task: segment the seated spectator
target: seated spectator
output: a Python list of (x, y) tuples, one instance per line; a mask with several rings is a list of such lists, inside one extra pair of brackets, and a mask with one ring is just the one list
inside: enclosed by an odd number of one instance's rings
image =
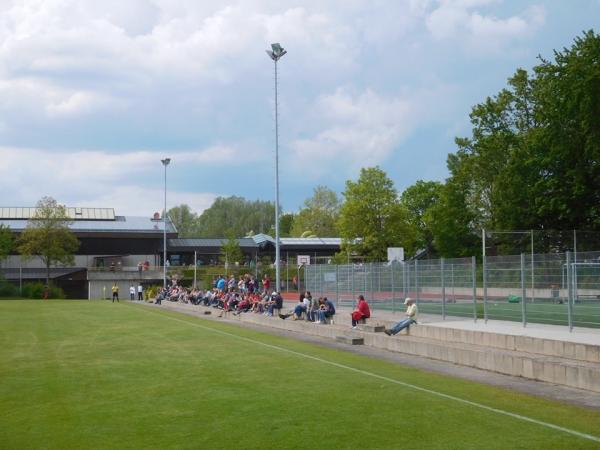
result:
[(237, 311), (233, 313), (235, 314), (233, 315), (238, 315), (242, 313), (243, 312), (248, 312), (250, 309), (252, 305), (251, 301), (249, 297), (250, 296), (244, 296), (237, 306)]
[(273, 316), (273, 309), (277, 309), (281, 310), (283, 305), (283, 299), (279, 293), (275, 291), (271, 294), (271, 298), (267, 303), (267, 315), (269, 316)]
[(317, 312), (318, 316), (318, 323), (322, 324), (326, 324), (328, 320), (332, 318), (335, 314), (336, 310), (335, 309), (335, 305), (325, 297), (319, 300), (320, 306)]
[(358, 295), (358, 301), (357, 308), (351, 313), (352, 319), (352, 328), (356, 328), (359, 322), (363, 319), (370, 318), (370, 309), (368, 304), (363, 295)]
[(301, 318), (303, 313), (307, 313), (307, 307), (305, 301), (306, 299), (301, 295), (299, 299), (299, 301), (294, 308), (292, 312), (285, 314), (279, 314), (280, 319), (285, 319), (291, 316), (293, 316), (293, 320), (297, 320)]
[(314, 322), (317, 321), (318, 315), (318, 311), (320, 307), (320, 299), (313, 298), (310, 291), (306, 291), (305, 297), (310, 303), (307, 309), (307, 320)]
[(394, 335), (398, 333), (405, 328), (409, 328), (411, 324), (416, 323), (417, 315), (418, 311), (417, 306), (412, 298), (406, 298), (404, 304), (408, 306), (405, 314), (406, 318), (402, 320), (397, 323), (390, 329), (383, 330), (389, 336)]

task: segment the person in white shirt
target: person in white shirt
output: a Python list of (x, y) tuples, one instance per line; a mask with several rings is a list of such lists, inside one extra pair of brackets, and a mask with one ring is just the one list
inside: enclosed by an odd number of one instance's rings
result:
[(406, 298), (404, 304), (408, 306), (405, 314), (406, 318), (401, 321), (397, 323), (390, 329), (383, 330), (388, 336), (395, 335), (403, 329), (408, 328), (411, 324), (416, 323), (417, 315), (418, 311), (417, 306), (412, 298)]
[(138, 299), (139, 301), (143, 301), (143, 287), (141, 283), (139, 283), (137, 287)]
[(135, 300), (135, 289), (133, 285), (130, 285), (129, 291), (130, 293), (130, 299), (131, 301)]

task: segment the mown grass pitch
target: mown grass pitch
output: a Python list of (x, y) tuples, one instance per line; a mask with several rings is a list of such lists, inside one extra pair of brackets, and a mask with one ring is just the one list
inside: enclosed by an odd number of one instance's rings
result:
[[(203, 320), (133, 304), (79, 301), (0, 301), (0, 449), (133, 448), (420, 448), (600, 448), (600, 411), (574, 407), (505, 390), (424, 372), (379, 360), (309, 344), (212, 321)], [(548, 423), (565, 429), (550, 428)]]

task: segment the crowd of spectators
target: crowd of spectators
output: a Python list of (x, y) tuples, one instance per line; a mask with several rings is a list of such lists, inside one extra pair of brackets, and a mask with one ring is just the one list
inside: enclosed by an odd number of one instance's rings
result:
[[(220, 276), (215, 278), (211, 289), (203, 290), (196, 288), (184, 288), (176, 284), (160, 290), (156, 297), (155, 303), (160, 305), (163, 300), (207, 306), (219, 309), (223, 312), (231, 312), (235, 315), (246, 313), (255, 313), (273, 317), (275, 309), (279, 310), (279, 318), (284, 319), (291, 317), (295, 320), (304, 320), (320, 324), (333, 323), (333, 318), (336, 313), (335, 304), (325, 297), (313, 298), (309, 290), (299, 294), (298, 302), (289, 313), (282, 313), (283, 299), (279, 292), (271, 291), (269, 277), (265, 276), (259, 284), (252, 275), (246, 274), (236, 279), (233, 274), (229, 277)], [(417, 315), (417, 307), (411, 298), (406, 298), (405, 303), (407, 307), (406, 318), (384, 332), (388, 335), (393, 335), (415, 323)], [(359, 323), (370, 317), (370, 308), (364, 297), (359, 295), (356, 307), (351, 313), (352, 327), (356, 328)], [(132, 284), (130, 288), (130, 294), (132, 301), (136, 292)], [(118, 301), (118, 287), (116, 296)]]
[(226, 277), (220, 275), (213, 280), (212, 289), (204, 290), (196, 288), (184, 288), (176, 284), (160, 290), (156, 298), (156, 304), (161, 304), (163, 300), (214, 307), (223, 311), (238, 314), (249, 312), (273, 316), (275, 309), (281, 311), (283, 304), (283, 298), (279, 293), (270, 289), (270, 281), (267, 275), (259, 284), (253, 276), (246, 274), (236, 280), (234, 276)]
[(286, 314), (279, 314), (280, 319), (286, 319), (293, 316), (293, 320), (305, 320), (321, 324), (327, 323), (333, 320), (333, 316), (336, 314), (335, 306), (327, 297), (313, 298), (310, 291), (300, 293), (299, 297), (299, 301), (293, 309), (293, 310)]

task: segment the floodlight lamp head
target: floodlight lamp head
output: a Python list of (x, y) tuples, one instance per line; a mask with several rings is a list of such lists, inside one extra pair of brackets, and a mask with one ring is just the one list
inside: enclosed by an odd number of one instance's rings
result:
[(277, 61), (284, 55), (288, 52), (287, 51), (281, 47), (282, 46), (278, 43), (275, 43), (271, 44), (272, 51), (266, 50), (267, 54), (269, 55), (272, 60)]
[(164, 166), (168, 166), (171, 160), (170, 158), (164, 158), (166, 159), (162, 159), (161, 162)]

